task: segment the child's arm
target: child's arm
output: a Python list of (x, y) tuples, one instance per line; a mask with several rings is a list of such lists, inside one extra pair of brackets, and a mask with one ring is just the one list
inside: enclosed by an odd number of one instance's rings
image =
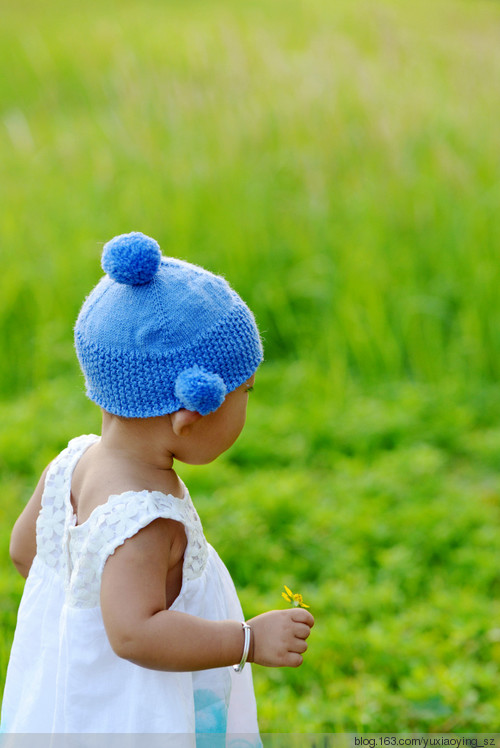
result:
[[(166, 582), (173, 521), (160, 519), (153, 522), (123, 544), (108, 558), (103, 571), (101, 587), (101, 606), (104, 623), (111, 645), (116, 654), (137, 664), (152, 669), (176, 671), (193, 671), (237, 664), (241, 659), (244, 637), (240, 621), (210, 621), (180, 612), (166, 609)], [(270, 666), (299, 666), (302, 662), (302, 655), (307, 649), (306, 639), (314, 622), (310, 613), (302, 608), (267, 612), (250, 620), (253, 650), (251, 660), (259, 664)]]
[(36, 554), (36, 521), (41, 508), (41, 502), (48, 466), (43, 473), (32, 496), (14, 525), (11, 535), (9, 551), (12, 560), (16, 568), (25, 579), (28, 576), (33, 560)]

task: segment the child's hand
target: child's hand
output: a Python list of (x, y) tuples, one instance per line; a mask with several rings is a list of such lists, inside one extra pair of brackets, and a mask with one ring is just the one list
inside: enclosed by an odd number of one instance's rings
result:
[(265, 666), (274, 667), (280, 667), (284, 666), (297, 667), (301, 665), (303, 661), (302, 655), (307, 649), (306, 640), (314, 623), (313, 617), (307, 610), (300, 608), (289, 610), (280, 610), (270, 611), (255, 617), (248, 621), (252, 631), (251, 647), (249, 661)]

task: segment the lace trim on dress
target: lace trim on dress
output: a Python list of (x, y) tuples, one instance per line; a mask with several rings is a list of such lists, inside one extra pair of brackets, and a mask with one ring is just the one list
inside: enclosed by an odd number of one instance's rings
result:
[(100, 437), (93, 435), (85, 435), (71, 440), (66, 448), (52, 462), (47, 472), (42, 499), (42, 507), (36, 523), (37, 555), (46, 565), (63, 573), (66, 561), (66, 554), (64, 550), (65, 529), (73, 522), (73, 512), (70, 500), (71, 477), (76, 463), (85, 450)]
[(99, 506), (84, 524), (70, 528), (70, 557), (72, 569), (69, 580), (67, 600), (70, 605), (81, 608), (98, 606), (102, 572), (107, 558), (128, 539), (134, 536), (138, 531), (158, 518), (172, 519), (180, 522), (186, 527), (187, 545), (184, 556), (183, 571), (183, 582), (200, 576), (207, 562), (208, 549), (199, 518), (188, 494), (183, 500), (158, 492), (143, 491), (139, 492), (130, 491), (120, 495), (114, 495), (109, 498), (107, 503)]

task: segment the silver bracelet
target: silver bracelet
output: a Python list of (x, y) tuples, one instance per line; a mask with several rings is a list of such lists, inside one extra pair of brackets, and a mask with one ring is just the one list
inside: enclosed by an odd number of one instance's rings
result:
[(250, 647), (251, 635), (251, 628), (246, 622), (242, 622), (242, 626), (244, 633), (244, 644), (242, 657), (240, 663), (237, 665), (233, 665), (233, 669), (237, 672), (241, 672), (246, 664), (249, 652)]

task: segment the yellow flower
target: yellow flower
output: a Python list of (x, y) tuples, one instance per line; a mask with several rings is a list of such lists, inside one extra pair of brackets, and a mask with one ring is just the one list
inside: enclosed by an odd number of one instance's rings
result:
[(290, 603), (295, 607), (309, 608), (311, 606), (304, 604), (302, 595), (297, 593), (293, 593), (285, 584), (284, 586), (285, 592), (281, 593), (283, 598)]

